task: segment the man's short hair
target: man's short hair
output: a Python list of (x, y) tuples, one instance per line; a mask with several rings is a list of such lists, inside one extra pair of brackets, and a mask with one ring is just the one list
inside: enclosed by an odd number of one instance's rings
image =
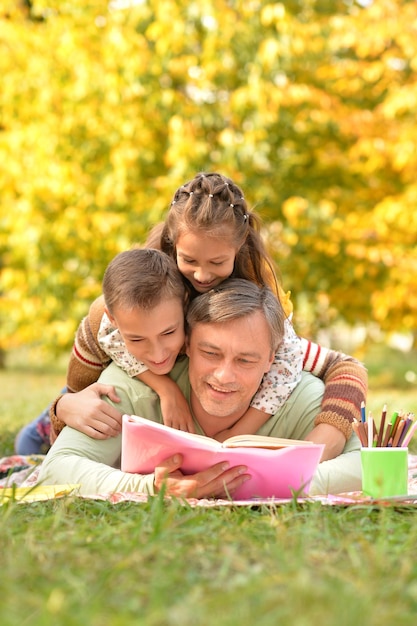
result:
[(136, 248), (118, 254), (110, 263), (105, 272), (103, 280), (103, 292), (106, 305), (112, 315), (116, 308), (122, 308), (130, 311), (138, 307), (148, 310), (153, 308), (165, 300), (178, 298), (184, 301), (185, 288), (182, 277), (174, 260), (159, 250), (147, 248)]
[[(267, 287), (260, 287), (253, 282), (243, 279), (227, 279), (218, 286), (203, 294), (196, 297), (191, 303), (186, 316), (187, 332), (192, 331), (193, 327), (199, 323), (219, 323), (226, 322), (241, 318), (257, 311), (262, 312), (270, 330), (271, 349), (275, 353), (282, 340), (284, 333), (285, 314), (281, 304), (272, 291)], [(242, 342), (246, 338), (242, 337)]]

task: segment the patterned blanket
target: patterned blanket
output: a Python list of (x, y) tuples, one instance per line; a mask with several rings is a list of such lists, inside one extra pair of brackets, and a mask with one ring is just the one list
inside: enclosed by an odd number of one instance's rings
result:
[[(124, 492), (84, 495), (78, 493), (78, 485), (62, 485), (44, 486), (36, 483), (40, 467), (44, 457), (42, 455), (24, 456), (14, 456), (0, 458), (0, 505), (7, 501), (14, 500), (21, 502), (31, 502), (67, 496), (72, 496), (100, 500), (106, 500), (114, 504), (127, 501), (142, 503), (148, 502), (149, 496), (144, 494)], [(417, 455), (409, 454), (409, 465), (408, 496), (385, 498), (379, 501), (374, 500), (358, 492), (324, 496), (314, 496), (306, 498), (299, 498), (297, 502), (317, 501), (324, 505), (336, 505), (343, 506), (359, 504), (396, 505), (417, 506)], [(185, 501), (191, 507), (216, 507), (257, 506), (262, 505), (277, 506), (293, 501), (290, 499), (261, 499), (241, 501), (237, 500), (232, 501), (220, 499), (200, 499), (190, 498)]]

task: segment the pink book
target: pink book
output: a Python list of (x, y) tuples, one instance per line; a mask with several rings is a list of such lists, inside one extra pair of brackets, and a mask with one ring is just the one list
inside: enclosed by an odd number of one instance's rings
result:
[(253, 435), (235, 436), (221, 443), (209, 437), (183, 432), (137, 416), (123, 415), (121, 470), (130, 473), (148, 474), (153, 472), (156, 466), (162, 461), (176, 453), (183, 454), (183, 463), (181, 469), (184, 474), (191, 474), (204, 470), (218, 462), (227, 460), (232, 465), (246, 465), (252, 478), (235, 491), (233, 498), (239, 500), (274, 497), (279, 498), (289, 498), (296, 494), (300, 496), (307, 495), (312, 477), (318, 466), (324, 445), (303, 441)]

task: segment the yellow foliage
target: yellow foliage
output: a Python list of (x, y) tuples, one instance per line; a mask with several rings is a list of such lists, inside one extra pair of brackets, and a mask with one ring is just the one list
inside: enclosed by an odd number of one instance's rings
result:
[(329, 321), (337, 314), (352, 321), (376, 319), (384, 328), (417, 327), (417, 308), (414, 295), (417, 189), (416, 185), (417, 101), (417, 3), (394, 0), (355, 3), (316, 3), (254, 2), (218, 0), (150, 0), (127, 10), (108, 10), (106, 3), (62, 2), (54, 12), (46, 0), (34, 0), (31, 15), (18, 3), (8, 3), (7, 16), (1, 11), (0, 69), (2, 80), (0, 95), (0, 285), (1, 345), (38, 340), (39, 328), (46, 328), (45, 343), (62, 346), (71, 344), (73, 329), (101, 287), (102, 272), (114, 254), (144, 240), (150, 227), (164, 216), (175, 188), (202, 170), (220, 170), (240, 183), (248, 200), (262, 215), (273, 254), (283, 273), (285, 287), (310, 301), (320, 320), (327, 306)]
[(290, 224), (296, 226), (301, 216), (305, 214), (308, 208), (308, 202), (305, 198), (299, 197), (291, 197), (284, 202), (283, 207), (283, 214)]
[(261, 23), (265, 26), (269, 26), (281, 22), (285, 17), (285, 4), (277, 2), (272, 4), (267, 4), (262, 8), (261, 15)]

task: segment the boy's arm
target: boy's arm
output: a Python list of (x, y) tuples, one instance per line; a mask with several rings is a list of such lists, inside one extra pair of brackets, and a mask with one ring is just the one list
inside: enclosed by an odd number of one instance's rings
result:
[(138, 379), (146, 384), (159, 395), (164, 424), (177, 429), (189, 432), (195, 432), (194, 423), (187, 403), (182, 393), (174, 381), (167, 375), (158, 375), (149, 371), (145, 365), (130, 354), (118, 329), (114, 328), (108, 316), (103, 314), (97, 338), (101, 347), (113, 362), (119, 366), (129, 377)]
[(182, 392), (176, 383), (167, 375), (158, 375), (148, 370), (136, 376), (143, 382), (156, 392), (160, 398), (160, 402), (164, 425), (195, 434), (195, 428), (193, 419), (187, 402)]

